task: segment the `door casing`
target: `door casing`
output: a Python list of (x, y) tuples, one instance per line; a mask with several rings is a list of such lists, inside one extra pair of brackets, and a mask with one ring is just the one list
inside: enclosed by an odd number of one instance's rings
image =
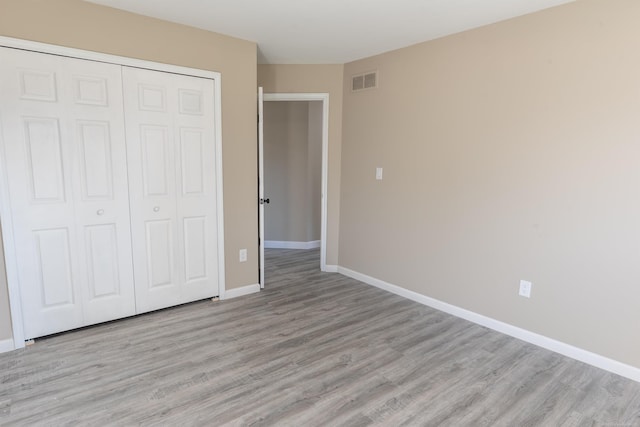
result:
[[(327, 271), (326, 264), (327, 217), (328, 161), (329, 97), (329, 93), (265, 93), (261, 96), (264, 102), (285, 101), (322, 101), (322, 157), (321, 180), (321, 226), (320, 271)], [(264, 215), (259, 214), (259, 225), (261, 238), (259, 247), (261, 263), (260, 266), (260, 285), (264, 288)], [(260, 183), (259, 198), (264, 198), (263, 184), (264, 178), (263, 174), (264, 170), (263, 139), (259, 137), (258, 159), (259, 179)], [(259, 119), (259, 126), (263, 126), (263, 110), (262, 105), (259, 105), (260, 116)], [(263, 206), (259, 205), (259, 210), (263, 212)]]

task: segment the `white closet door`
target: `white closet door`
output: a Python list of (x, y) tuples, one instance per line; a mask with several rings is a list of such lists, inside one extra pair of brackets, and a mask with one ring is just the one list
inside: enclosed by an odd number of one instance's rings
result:
[(76, 224), (79, 230), (83, 285), (84, 317), (85, 324), (93, 324), (136, 314), (129, 208), (126, 148), (122, 91), (122, 66), (75, 59), (67, 59), (67, 69), (73, 70), (70, 80), (72, 86), (67, 110), (73, 119), (72, 126), (74, 146), (73, 178), (76, 212)]
[(217, 264), (217, 239), (215, 161), (214, 85), (212, 80), (153, 71), (123, 67), (132, 229), (135, 272), (136, 302), (139, 313), (218, 295)]
[(0, 48), (0, 117), (5, 164), (8, 178), (25, 332), (27, 339), (133, 314), (135, 310), (128, 215), (128, 190), (126, 180), (126, 155), (122, 109), (120, 67), (111, 65), (5, 48)]

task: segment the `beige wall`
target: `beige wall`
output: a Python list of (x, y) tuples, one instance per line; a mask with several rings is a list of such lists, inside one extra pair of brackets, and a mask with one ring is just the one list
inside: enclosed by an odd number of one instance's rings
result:
[[(256, 185), (256, 47), (255, 43), (145, 17), (76, 0), (0, 0), (0, 35), (142, 59), (222, 72), (222, 102), (226, 278), (227, 289), (258, 283)], [(248, 248), (249, 262), (238, 264), (239, 248)], [(4, 330), (0, 325), (0, 340)], [(0, 305), (4, 303), (0, 292)]]
[[(440, 300), (576, 346), (640, 368), (640, 130), (640, 3), (636, 0), (582, 0), (575, 3), (347, 64), (345, 68), (340, 234), (340, 265)], [(379, 89), (350, 93), (349, 81), (352, 74), (378, 69)], [(531, 300), (517, 296), (520, 278), (534, 282)], [(384, 167), (384, 181), (375, 181), (375, 167)]]
[[(321, 140), (322, 102), (297, 101), (289, 102), (264, 102), (264, 174), (265, 196), (270, 199), (270, 203), (265, 205), (265, 241), (275, 241), (306, 242), (320, 240), (320, 232)], [(320, 109), (314, 108), (316, 104), (320, 104)]]
[(329, 132), (327, 218), (327, 265), (338, 265), (338, 246), (340, 199), (340, 184), (342, 132), (342, 99), (343, 65), (258, 65), (258, 85), (264, 88), (265, 93), (329, 93)]

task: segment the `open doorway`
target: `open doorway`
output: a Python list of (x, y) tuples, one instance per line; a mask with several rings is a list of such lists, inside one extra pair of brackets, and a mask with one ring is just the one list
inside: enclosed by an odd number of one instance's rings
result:
[(321, 176), (322, 154), (322, 101), (287, 101), (285, 102), (266, 102), (264, 106), (264, 177), (265, 195), (271, 201), (265, 208), (265, 249), (309, 249), (320, 248), (321, 240)]
[(265, 280), (264, 275), (265, 265), (264, 250), (273, 248), (294, 250), (320, 248), (320, 270), (326, 271), (326, 207), (328, 139), (328, 94), (302, 94), (264, 94), (264, 103), (260, 106), (262, 131), (259, 139), (260, 207), (260, 285), (264, 288)]

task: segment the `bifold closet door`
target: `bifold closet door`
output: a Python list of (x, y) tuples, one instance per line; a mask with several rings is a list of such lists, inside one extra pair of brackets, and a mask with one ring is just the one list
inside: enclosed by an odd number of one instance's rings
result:
[(120, 66), (0, 47), (0, 118), (2, 146), (10, 197), (23, 318), (26, 338), (33, 338), (65, 330), (135, 314), (135, 304), (130, 233), (125, 139)]
[(218, 295), (215, 147), (214, 86), (213, 80), (134, 68), (124, 67), (123, 71), (132, 232), (137, 309), (140, 313)]

